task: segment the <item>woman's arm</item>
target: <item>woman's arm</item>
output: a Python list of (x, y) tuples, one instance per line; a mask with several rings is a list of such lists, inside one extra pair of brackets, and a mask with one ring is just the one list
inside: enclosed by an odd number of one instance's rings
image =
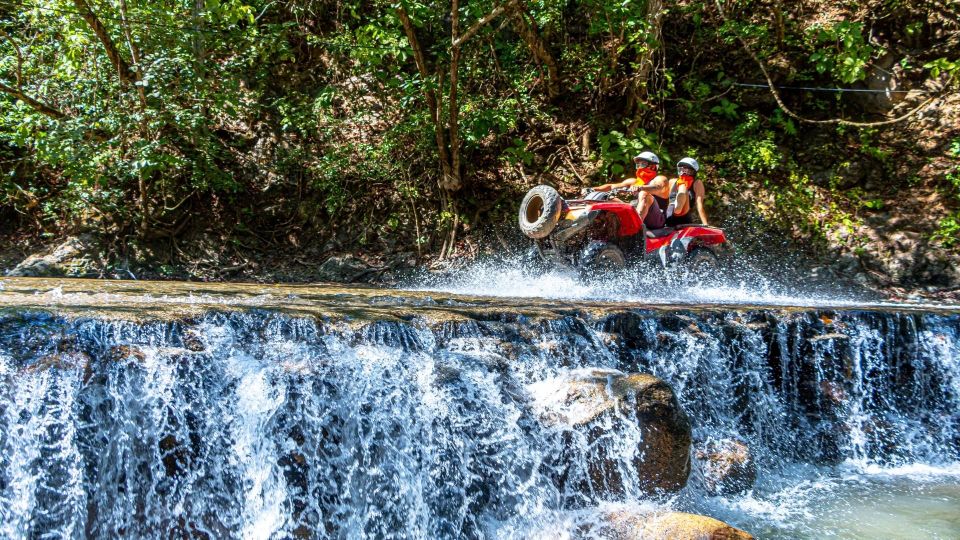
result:
[(701, 181), (698, 180), (694, 185), (694, 191), (696, 194), (696, 205), (702, 225), (709, 225), (708, 217), (705, 208), (705, 189)]

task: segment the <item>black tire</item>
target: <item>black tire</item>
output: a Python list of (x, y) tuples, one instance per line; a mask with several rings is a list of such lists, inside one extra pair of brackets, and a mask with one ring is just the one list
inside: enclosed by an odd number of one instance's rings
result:
[(586, 278), (599, 274), (622, 269), (626, 264), (626, 259), (623, 253), (619, 247), (615, 245), (603, 242), (593, 242), (586, 247), (581, 254), (580, 261), (580, 271), (582, 276)]
[(531, 239), (541, 239), (549, 235), (557, 225), (562, 211), (562, 199), (559, 194), (554, 188), (544, 185), (540, 185), (531, 189), (524, 198), (521, 204), (519, 212), (519, 225), (522, 232)]
[(704, 247), (695, 247), (684, 260), (685, 265), (689, 272), (705, 277), (714, 273), (719, 269), (719, 260), (716, 254), (708, 248)]

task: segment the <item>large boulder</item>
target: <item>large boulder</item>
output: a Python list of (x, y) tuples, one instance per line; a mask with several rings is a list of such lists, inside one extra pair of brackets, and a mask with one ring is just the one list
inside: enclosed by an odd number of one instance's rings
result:
[(712, 440), (706, 442), (697, 449), (696, 456), (703, 474), (704, 486), (707, 492), (713, 495), (730, 495), (742, 493), (752, 488), (756, 478), (756, 468), (754, 460), (748, 447), (743, 442), (730, 439), (725, 439), (717, 441)]
[(608, 513), (603, 516), (600, 524), (591, 530), (591, 536), (615, 540), (751, 540), (753, 535), (717, 519), (705, 516), (680, 512), (672, 512), (647, 514), (622, 511)]
[(686, 484), (690, 469), (691, 426), (687, 415), (681, 408), (671, 387), (663, 381), (649, 374), (625, 374), (615, 370), (589, 369), (573, 371), (565, 375), (531, 385), (529, 389), (534, 399), (534, 406), (543, 422), (564, 428), (579, 436), (565, 438), (565, 458), (585, 460), (590, 482), (589, 490), (594, 492), (620, 494), (626, 490), (622, 454), (617, 447), (626, 431), (639, 429), (638, 447), (628, 454), (633, 456), (627, 464), (636, 470), (639, 487), (649, 493), (678, 491)]
[(48, 277), (69, 276), (73, 277), (88, 275), (91, 262), (88, 253), (95, 244), (95, 240), (89, 235), (83, 235), (69, 238), (48, 252), (34, 254), (29, 256), (5, 274), (10, 277)]

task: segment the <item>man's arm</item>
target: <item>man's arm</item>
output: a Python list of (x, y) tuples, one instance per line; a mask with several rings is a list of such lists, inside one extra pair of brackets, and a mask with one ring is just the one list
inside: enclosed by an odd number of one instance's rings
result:
[(645, 185), (637, 186), (638, 191), (653, 192), (661, 191), (664, 187), (667, 181), (666, 177), (662, 175), (656, 177)]
[(628, 187), (632, 185), (636, 182), (636, 178), (630, 178), (618, 183), (603, 184), (592, 189), (595, 191), (605, 192), (610, 190), (616, 188)]
[(705, 189), (702, 183), (698, 180), (693, 186), (696, 197), (696, 204), (698, 213), (702, 224), (705, 225), (709, 225), (708, 217), (705, 208)]

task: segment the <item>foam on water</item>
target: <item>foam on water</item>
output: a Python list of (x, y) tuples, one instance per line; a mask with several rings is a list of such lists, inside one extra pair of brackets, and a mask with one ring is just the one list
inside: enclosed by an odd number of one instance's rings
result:
[(693, 507), (697, 510), (739, 524), (759, 538), (782, 539), (837, 537), (868, 540), (879, 538), (914, 539), (952, 539), (960, 536), (960, 515), (955, 511), (960, 500), (960, 483), (950, 478), (907, 475), (881, 476), (854, 474), (841, 470), (799, 467), (781, 471), (781, 476), (771, 482), (770, 478), (742, 496), (703, 498)]

